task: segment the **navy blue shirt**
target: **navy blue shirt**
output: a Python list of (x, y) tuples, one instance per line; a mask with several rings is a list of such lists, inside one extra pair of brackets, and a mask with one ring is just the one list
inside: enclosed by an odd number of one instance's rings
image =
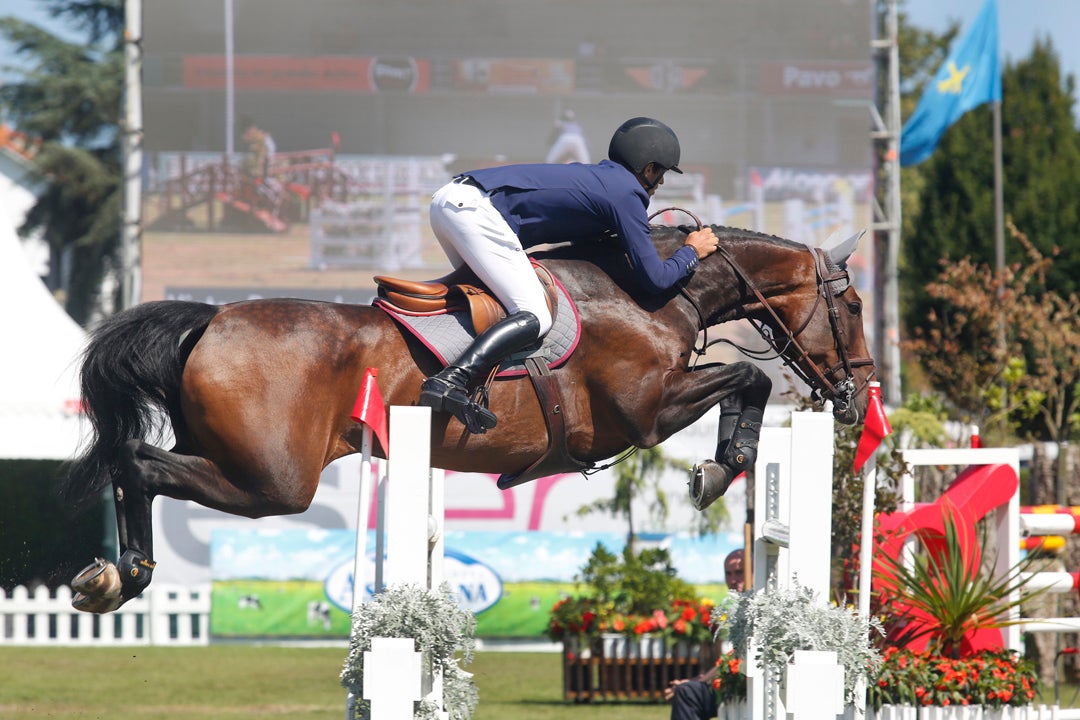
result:
[(648, 211), (649, 197), (635, 176), (621, 165), (605, 159), (597, 164), (519, 164), (464, 172), (485, 190), (494, 193), (490, 199), (526, 248), (542, 244), (594, 240), (609, 230), (615, 232), (623, 244), (639, 282), (650, 293), (661, 293), (692, 273), (698, 264), (696, 252), (690, 246), (684, 246), (666, 260), (661, 259), (649, 237)]

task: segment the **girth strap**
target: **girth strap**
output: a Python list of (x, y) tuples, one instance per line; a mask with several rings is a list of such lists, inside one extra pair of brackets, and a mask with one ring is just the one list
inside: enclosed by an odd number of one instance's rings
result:
[(497, 486), (504, 490), (532, 480), (562, 472), (572, 471), (579, 472), (589, 468), (592, 464), (579, 461), (570, 455), (566, 443), (566, 427), (558, 384), (545, 363), (530, 357), (525, 359), (524, 363), (535, 389), (544, 417), (548, 432), (548, 446), (544, 454), (534, 463), (518, 474), (504, 474), (499, 477)]

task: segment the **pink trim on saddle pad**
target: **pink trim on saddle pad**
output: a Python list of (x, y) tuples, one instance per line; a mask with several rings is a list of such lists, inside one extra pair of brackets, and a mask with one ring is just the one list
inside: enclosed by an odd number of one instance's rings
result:
[[(455, 311), (412, 312), (399, 310), (380, 298), (376, 298), (371, 305), (382, 309), (426, 347), (444, 366), (461, 355), (475, 337), (467, 310)], [(580, 318), (576, 306), (561, 282), (553, 276), (557, 292), (558, 304), (553, 326), (544, 339), (538, 352), (546, 361), (550, 369), (564, 364), (577, 346), (580, 336)], [(522, 362), (525, 355), (517, 354), (501, 364), (495, 378), (511, 378), (518, 377), (528, 374)]]

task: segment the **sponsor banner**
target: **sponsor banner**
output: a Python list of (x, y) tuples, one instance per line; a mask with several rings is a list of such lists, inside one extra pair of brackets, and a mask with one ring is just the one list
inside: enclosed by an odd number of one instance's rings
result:
[[(422, 93), (430, 90), (430, 65), (428, 61), (412, 58), (323, 56), (307, 57), (280, 55), (239, 55), (234, 58), (233, 83), (236, 90), (287, 91), (334, 91), (367, 92), (395, 91)], [(221, 55), (185, 55), (183, 59), (183, 86), (192, 89), (225, 89), (225, 57)]]
[(698, 63), (687, 63), (669, 60), (659, 60), (655, 62), (638, 62), (630, 61), (625, 64), (623, 70), (634, 89), (665, 93), (672, 93), (705, 90), (707, 82), (715, 82), (715, 71), (712, 67)]
[[(211, 570), (213, 589), (211, 624), (213, 635), (220, 637), (253, 636), (339, 636), (348, 633), (348, 618), (353, 600), (356, 532), (348, 530), (246, 530), (220, 529), (211, 535)], [(444, 555), (444, 577), (460, 606), (478, 615), (495, 605), (502, 595), (502, 583), (497, 574), (483, 563), (459, 551), (448, 549)], [(369, 551), (364, 564), (363, 602), (372, 600), (375, 554)], [(367, 547), (374, 547), (374, 531), (368, 531)]]
[[(215, 637), (347, 637), (354, 582), (355, 531), (338, 529), (226, 529), (215, 530), (211, 537), (211, 569), (213, 588), (211, 627)], [(620, 554), (626, 536), (620, 532), (506, 532), (460, 531), (446, 533), (444, 579), (461, 607), (478, 616), (478, 636), (542, 637), (552, 605), (563, 595), (574, 590), (573, 580), (598, 544)], [(718, 594), (724, 556), (743, 542), (740, 534), (735, 533), (701, 538), (671, 535), (643, 536), (638, 543), (668, 548), (682, 578), (699, 585), (709, 596)], [(375, 556), (370, 551), (364, 563), (363, 601), (372, 599)], [(366, 548), (375, 548), (374, 531), (369, 531)]]
[(830, 96), (850, 98), (872, 98), (873, 88), (873, 66), (870, 62), (820, 61), (792, 61), (788, 62), (763, 62), (759, 67), (760, 91), (766, 95), (797, 95)]
[(454, 90), (495, 94), (519, 94), (542, 95), (569, 94), (574, 92), (575, 68), (573, 60), (552, 59), (470, 58), (452, 61), (452, 85)]
[(765, 202), (778, 202), (796, 198), (811, 202), (824, 202), (830, 200), (842, 189), (852, 195), (858, 203), (868, 202), (872, 192), (872, 174), (866, 169), (770, 167), (751, 167), (749, 171), (751, 187), (761, 186)]

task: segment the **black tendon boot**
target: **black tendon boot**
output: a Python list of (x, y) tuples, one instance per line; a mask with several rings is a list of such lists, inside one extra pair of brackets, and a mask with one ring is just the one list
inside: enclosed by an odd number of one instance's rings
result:
[(469, 387), (486, 374), (494, 365), (513, 353), (535, 342), (539, 338), (540, 325), (536, 315), (527, 311), (521, 311), (500, 321), (479, 335), (456, 361), (435, 375), (426, 379), (421, 387), (420, 404), (431, 407), (435, 411), (447, 411), (464, 424), (470, 433), (481, 434), (496, 426), (497, 418), (489, 409), (478, 403), (469, 396)]
[(755, 463), (763, 414), (761, 409), (749, 406), (739, 416), (733, 431), (729, 428), (733, 421), (732, 414), (722, 411), (716, 460), (708, 460), (694, 466), (689, 484), (690, 498), (695, 509), (703, 510), (725, 494), (735, 477), (740, 473), (753, 467)]
[(747, 407), (740, 416), (730, 443), (723, 456), (723, 460), (740, 472), (752, 468), (756, 460), (757, 451), (763, 417), (763, 410), (755, 407)]

